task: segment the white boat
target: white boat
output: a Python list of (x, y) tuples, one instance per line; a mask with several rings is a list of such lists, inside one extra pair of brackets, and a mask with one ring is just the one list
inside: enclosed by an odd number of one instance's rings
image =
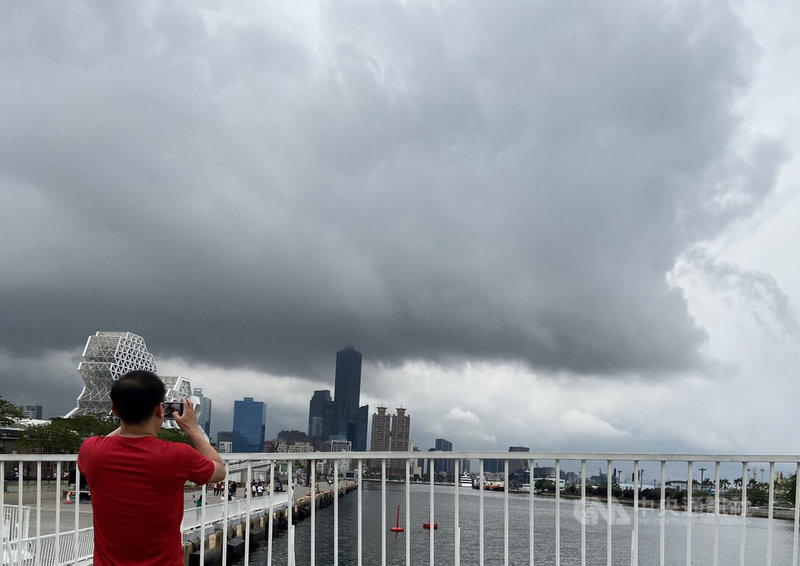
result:
[(462, 487), (473, 487), (473, 482), (472, 478), (469, 474), (465, 473), (460, 476), (459, 481), (459, 486)]

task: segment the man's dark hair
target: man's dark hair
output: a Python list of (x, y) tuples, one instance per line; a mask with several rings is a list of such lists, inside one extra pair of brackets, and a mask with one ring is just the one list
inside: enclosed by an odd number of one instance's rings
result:
[(120, 377), (113, 385), (110, 392), (111, 401), (120, 419), (126, 423), (133, 424), (142, 423), (148, 419), (156, 406), (164, 401), (166, 390), (165, 386), (161, 379), (152, 372), (144, 370), (133, 370)]

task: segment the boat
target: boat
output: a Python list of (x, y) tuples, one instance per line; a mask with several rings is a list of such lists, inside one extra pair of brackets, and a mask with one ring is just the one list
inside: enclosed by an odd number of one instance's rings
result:
[(465, 473), (460, 476), (459, 481), (459, 486), (462, 487), (473, 487), (473, 481), (471, 475), (467, 473)]

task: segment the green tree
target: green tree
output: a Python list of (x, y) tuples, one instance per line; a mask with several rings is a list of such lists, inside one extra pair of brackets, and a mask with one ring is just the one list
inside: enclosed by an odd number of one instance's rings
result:
[(762, 482), (757, 482), (755, 478), (751, 478), (747, 485), (747, 499), (750, 504), (754, 506), (761, 506), (767, 503), (769, 499), (769, 484)]
[(83, 439), (75, 432), (68, 429), (57, 423), (50, 422), (42, 425), (34, 425), (26, 427), (20, 432), (19, 441), (19, 447), (31, 453), (53, 454), (60, 453), (76, 453)]
[(784, 494), (785, 500), (789, 502), (792, 505), (794, 505), (796, 498), (796, 490), (797, 474), (793, 474), (793, 475), (785, 479), (783, 483)]
[(158, 431), (157, 437), (162, 440), (173, 442), (185, 443), (186, 444), (191, 444), (188, 437), (184, 432), (179, 429), (165, 429), (163, 428)]
[(16, 423), (17, 420), (23, 416), (17, 407), (11, 403), (5, 400), (0, 395), (0, 426), (8, 426)]
[(54, 418), (49, 423), (41, 425), (34, 425), (26, 427), (20, 432), (19, 443), (20, 448), (35, 453), (76, 453), (84, 439), (90, 436), (97, 436), (106, 435), (118, 426), (112, 417), (105, 415), (81, 415), (67, 418)]

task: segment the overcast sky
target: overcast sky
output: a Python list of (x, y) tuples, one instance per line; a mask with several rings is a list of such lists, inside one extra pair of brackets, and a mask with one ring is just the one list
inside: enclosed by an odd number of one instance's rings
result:
[(800, 237), (799, 7), (794, 0), (619, 2), (348, 1), (304, 2), (137, 2), (3, 2), (0, 9), (0, 396), (17, 403), (42, 403), (46, 417), (68, 412), (82, 388), (76, 369), (87, 337), (99, 330), (123, 330), (142, 335), (164, 375), (184, 375), (214, 400), (213, 431), (231, 429), (233, 399), (252, 396), (267, 403), (267, 434), (307, 427), (308, 402), (315, 389), (333, 388), (335, 352), (350, 343), (363, 353), (362, 403), (408, 408), (414, 444), (426, 449), (443, 436), (458, 450), (505, 449), (512, 444), (547, 450), (797, 453), (800, 352), (800, 263), (795, 250)]

